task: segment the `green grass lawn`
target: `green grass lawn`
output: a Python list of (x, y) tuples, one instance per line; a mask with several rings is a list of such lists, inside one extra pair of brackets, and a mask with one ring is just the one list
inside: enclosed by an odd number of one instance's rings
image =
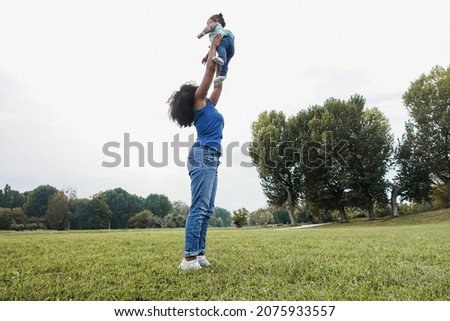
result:
[(402, 300), (450, 301), (450, 209), (436, 212), (370, 222), (362, 221), (346, 224), (335, 224), (307, 229), (286, 229), (272, 228), (250, 229), (210, 229), (208, 236), (208, 257), (212, 264), (211, 268), (194, 271), (179, 271), (177, 267), (182, 257), (184, 233), (183, 229), (109, 231), (31, 232), (0, 232), (0, 300), (42, 301), (47, 300), (102, 300), (142, 300), (161, 301), (196, 300), (277, 301)]

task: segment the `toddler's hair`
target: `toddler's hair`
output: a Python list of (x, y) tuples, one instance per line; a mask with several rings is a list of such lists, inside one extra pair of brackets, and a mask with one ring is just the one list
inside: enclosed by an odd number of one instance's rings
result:
[(212, 15), (210, 18), (218, 22), (223, 26), (221, 27), (225, 27), (226, 25), (226, 23), (223, 17), (222, 13), (220, 13), (218, 14)]

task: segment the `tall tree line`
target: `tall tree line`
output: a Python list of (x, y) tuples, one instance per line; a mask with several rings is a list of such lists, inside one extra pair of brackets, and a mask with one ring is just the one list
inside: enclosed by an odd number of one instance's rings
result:
[(253, 141), (251, 147), (251, 156), (261, 178), (263, 190), (271, 205), (280, 206), (285, 205), (291, 219), (291, 224), (295, 223), (293, 210), (300, 200), (305, 200), (313, 208), (319, 208), (324, 211), (339, 211), (341, 221), (348, 221), (344, 208), (351, 206), (365, 207), (372, 219), (374, 203), (386, 201), (384, 191), (388, 185), (384, 177), (388, 168), (388, 162), (393, 150), (392, 146), (393, 140), (388, 120), (377, 108), (364, 109), (365, 99), (359, 95), (355, 95), (346, 101), (333, 98), (328, 99), (322, 106), (313, 106), (289, 118), (279, 111), (263, 112), (252, 126)]
[[(445, 199), (440, 201), (450, 207), (450, 67), (444, 68), (436, 65), (429, 74), (423, 74), (412, 83), (402, 98), (411, 118), (405, 123), (405, 135), (395, 144), (389, 121), (377, 107), (366, 108), (366, 99), (357, 93), (346, 100), (330, 98), (321, 105), (315, 105), (299, 111), (296, 115), (288, 117), (281, 111), (264, 111), (252, 125), (252, 142), (249, 153), (261, 179), (261, 185), (270, 205), (286, 207), (291, 223), (295, 225), (294, 210), (300, 201), (312, 212), (338, 211), (340, 221), (347, 222), (346, 208), (353, 207), (364, 209), (368, 214), (369, 219), (375, 219), (375, 206), (385, 207), (389, 204), (388, 195), (391, 190), (391, 203), (393, 210), (397, 203), (397, 196), (412, 202), (430, 202), (438, 196)], [(392, 168), (396, 173), (389, 182), (386, 175)]]
[[(14, 229), (18, 230), (49, 229), (59, 230), (70, 229), (115, 229), (138, 228), (183, 227), (190, 207), (181, 201), (171, 202), (167, 196), (162, 194), (150, 194), (145, 198), (128, 192), (121, 188), (117, 188), (98, 193), (89, 198), (77, 198), (75, 189), (59, 190), (51, 185), (41, 185), (31, 191), (23, 193), (14, 190), (7, 184), (4, 189), (0, 191), (0, 229)], [(231, 226), (231, 213), (222, 208), (217, 207), (211, 220), (211, 226)]]

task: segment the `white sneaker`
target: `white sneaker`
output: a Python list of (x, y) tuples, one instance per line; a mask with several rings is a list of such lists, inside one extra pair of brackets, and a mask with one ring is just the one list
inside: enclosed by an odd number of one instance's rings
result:
[(180, 262), (179, 268), (183, 270), (200, 269), (201, 267), (197, 259), (189, 261), (187, 261), (184, 257), (181, 263)]
[(222, 58), (216, 56), (216, 57), (213, 58), (213, 61), (218, 64), (222, 66), (224, 63), (223, 59), (220, 59)]
[(226, 78), (225, 76), (219, 76), (215, 78), (214, 81), (214, 86), (217, 86), (221, 84)]
[(205, 256), (204, 255), (202, 256), (197, 256), (198, 263), (199, 263), (201, 267), (210, 267), (211, 265), (211, 263), (207, 260)]

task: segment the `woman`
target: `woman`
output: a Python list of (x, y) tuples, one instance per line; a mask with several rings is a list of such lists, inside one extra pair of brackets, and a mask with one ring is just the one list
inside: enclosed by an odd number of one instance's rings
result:
[(217, 187), (217, 170), (221, 153), (221, 144), (224, 121), (223, 116), (215, 109), (221, 94), (223, 84), (216, 85), (208, 99), (208, 91), (213, 81), (214, 75), (220, 71), (214, 60), (216, 49), (222, 39), (222, 35), (217, 35), (211, 44), (208, 56), (205, 73), (199, 87), (192, 83), (187, 83), (181, 86), (179, 90), (174, 92), (168, 101), (170, 118), (176, 122), (182, 127), (195, 126), (197, 133), (197, 140), (192, 147), (189, 154), (187, 166), (191, 182), (191, 204), (185, 227), (185, 242), (184, 257), (179, 266), (180, 269), (197, 269), (210, 266), (210, 262), (206, 258), (206, 237), (209, 219), (213, 213), (214, 203)]

